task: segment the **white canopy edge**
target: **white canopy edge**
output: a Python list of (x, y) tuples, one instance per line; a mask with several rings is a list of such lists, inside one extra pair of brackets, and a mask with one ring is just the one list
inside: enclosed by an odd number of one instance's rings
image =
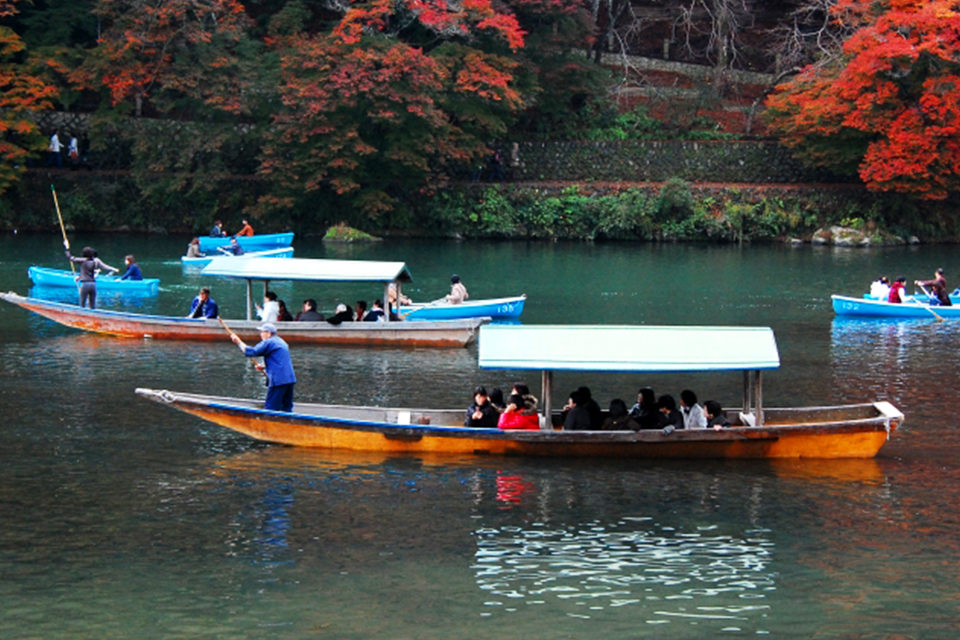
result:
[(288, 280), (325, 282), (375, 282), (386, 283), (394, 281), (407, 282), (412, 281), (412, 277), (404, 262), (397, 262), (295, 258), (245, 258), (239, 257), (216, 257), (202, 269), (201, 275), (216, 276), (252, 280)]
[(679, 372), (777, 369), (780, 365), (779, 354), (772, 328), (766, 327), (633, 326), (615, 325), (493, 325), (482, 326), (479, 335), (479, 367), (486, 369), (523, 369), (549, 371), (643, 372)]

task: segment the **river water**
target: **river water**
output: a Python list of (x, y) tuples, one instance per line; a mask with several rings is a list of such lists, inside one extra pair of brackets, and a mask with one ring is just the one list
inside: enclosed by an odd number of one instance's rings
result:
[[(959, 322), (837, 321), (830, 308), (829, 293), (860, 294), (879, 274), (927, 277), (940, 265), (954, 284), (960, 271), (954, 247), (874, 249), (403, 241), (357, 247), (326, 247), (317, 239), (296, 239), (297, 256), (406, 260), (415, 280), (405, 291), (421, 301), (442, 296), (456, 271), (476, 298), (528, 293), (524, 323), (723, 324), (773, 326), (783, 366), (765, 377), (767, 406), (890, 400), (908, 417), (874, 461), (639, 461), (389, 457), (269, 446), (135, 397), (135, 386), (257, 397), (264, 392), (259, 376), (232, 345), (112, 339), (71, 331), (10, 305), (0, 305), (0, 405), (5, 415), (0, 453), (0, 638), (688, 638), (766, 636), (777, 638), (955, 638), (960, 632), (960, 475), (957, 412)], [(417, 406), (466, 406), (475, 383), (508, 388), (517, 374), (477, 369), (476, 348), (397, 350), (297, 346), (298, 400)], [(132, 251), (147, 275), (162, 278), (162, 292), (148, 300), (101, 298), (100, 306), (184, 315), (199, 285), (209, 285), (227, 318), (241, 315), (242, 286), (182, 272), (177, 260), (189, 239), (87, 234), (72, 239), (75, 248), (90, 243), (115, 267)], [(677, 395), (684, 386), (731, 406), (740, 399), (740, 376), (563, 376), (556, 377), (558, 403), (567, 390), (587, 383), (604, 406), (615, 395), (630, 401), (640, 385)], [(29, 264), (66, 267), (57, 236), (20, 234), (0, 238), (0, 289), (27, 293)], [(275, 285), (293, 310), (304, 297), (316, 297), (324, 309), (380, 293), (365, 286)]]

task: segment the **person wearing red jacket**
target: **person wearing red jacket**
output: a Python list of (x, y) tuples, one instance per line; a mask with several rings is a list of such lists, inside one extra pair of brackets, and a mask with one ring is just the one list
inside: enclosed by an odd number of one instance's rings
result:
[(537, 413), (524, 413), (524, 398), (518, 394), (514, 394), (509, 397), (508, 403), (503, 414), (499, 417), (498, 428), (505, 430), (539, 430), (539, 417)]

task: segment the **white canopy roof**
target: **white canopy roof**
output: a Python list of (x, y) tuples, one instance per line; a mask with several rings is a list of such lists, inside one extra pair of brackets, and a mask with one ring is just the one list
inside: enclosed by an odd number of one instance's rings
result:
[(393, 281), (410, 282), (412, 277), (404, 262), (394, 262), (293, 258), (247, 258), (241, 257), (216, 257), (201, 271), (203, 275), (218, 276), (251, 280), (347, 281), (379, 282), (384, 283)]
[(774, 369), (780, 366), (778, 350), (772, 329), (767, 327), (632, 326), (602, 325), (494, 325), (481, 326), (479, 337), (479, 367), (490, 369), (514, 369), (628, 372), (717, 371)]

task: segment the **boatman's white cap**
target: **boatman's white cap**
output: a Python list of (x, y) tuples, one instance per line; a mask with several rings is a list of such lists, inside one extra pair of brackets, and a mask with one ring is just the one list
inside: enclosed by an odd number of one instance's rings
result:
[(274, 324), (268, 323), (264, 323), (258, 327), (258, 331), (263, 332), (268, 332), (273, 335), (277, 335), (277, 330)]

